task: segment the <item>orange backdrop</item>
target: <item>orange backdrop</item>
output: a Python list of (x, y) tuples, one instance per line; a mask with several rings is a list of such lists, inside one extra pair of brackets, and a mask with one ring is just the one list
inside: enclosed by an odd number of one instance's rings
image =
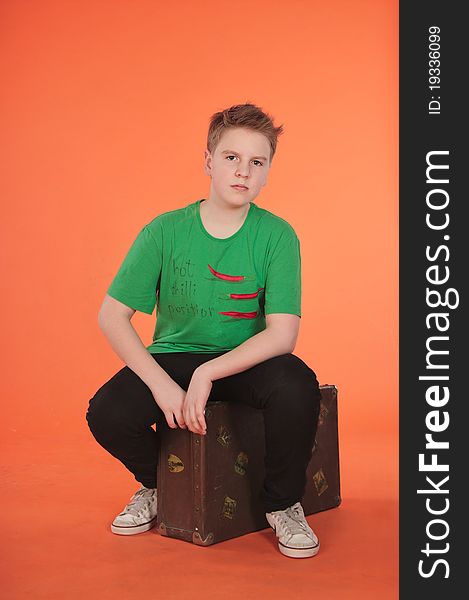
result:
[[(0, 5), (1, 147), (2, 195), (3, 435), (7, 482), (18, 490), (35, 476), (39, 487), (59, 485), (71, 464), (84, 485), (99, 485), (103, 475), (126, 486), (118, 507), (134, 487), (127, 471), (93, 441), (85, 420), (85, 411), (94, 391), (123, 366), (98, 328), (97, 314), (106, 290), (140, 227), (158, 214), (208, 196), (209, 180), (202, 168), (209, 116), (214, 112), (244, 100), (258, 104), (284, 124), (269, 180), (256, 203), (291, 222), (301, 240), (303, 289), (301, 332), (295, 352), (315, 370), (321, 383), (334, 383), (339, 387), (343, 506), (374, 501), (376, 522), (369, 522), (364, 511), (362, 526), (372, 547), (385, 527), (389, 532), (385, 563), (375, 564), (374, 581), (386, 580), (388, 593), (395, 591), (397, 572), (397, 517), (398, 337), (397, 314), (398, 286), (398, 25), (397, 0), (366, 0), (221, 2), (93, 1), (8, 1)], [(150, 343), (155, 317), (137, 313), (132, 321), (146, 344)], [(354, 566), (364, 577), (373, 567), (364, 563)], [(82, 491), (82, 502), (90, 505), (89, 491)], [(379, 513), (386, 500), (388, 513)]]

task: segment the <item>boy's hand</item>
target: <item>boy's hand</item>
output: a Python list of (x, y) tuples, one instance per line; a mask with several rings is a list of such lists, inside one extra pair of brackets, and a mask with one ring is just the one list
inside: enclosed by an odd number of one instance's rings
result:
[(212, 388), (212, 381), (201, 368), (197, 368), (193, 373), (185, 398), (183, 408), (183, 414), (184, 420), (189, 430), (195, 433), (206, 434), (206, 424), (204, 414), (204, 410)]
[(163, 412), (167, 422), (170, 428), (176, 429), (178, 426), (185, 429), (186, 425), (183, 418), (183, 406), (186, 393), (176, 382), (172, 381), (162, 389), (161, 385), (158, 390), (152, 389), (153, 397)]

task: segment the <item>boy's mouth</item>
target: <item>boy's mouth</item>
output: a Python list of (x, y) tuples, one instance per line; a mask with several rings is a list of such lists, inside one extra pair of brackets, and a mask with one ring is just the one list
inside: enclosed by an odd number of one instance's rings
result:
[(236, 189), (243, 190), (247, 190), (248, 188), (246, 186), (242, 185), (232, 185), (231, 187), (235, 188)]

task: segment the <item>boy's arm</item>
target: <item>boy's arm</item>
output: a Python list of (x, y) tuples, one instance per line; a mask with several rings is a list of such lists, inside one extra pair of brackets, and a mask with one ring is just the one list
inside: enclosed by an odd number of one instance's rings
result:
[(232, 350), (199, 366), (196, 370), (207, 377), (212, 381), (244, 371), (270, 358), (284, 354), (293, 352), (299, 332), (300, 318), (297, 314), (266, 314), (266, 329), (250, 338)]
[(132, 370), (143, 380), (154, 394), (175, 386), (175, 383), (162, 367), (154, 360), (144, 345), (130, 321), (136, 311), (117, 300), (107, 294), (98, 315), (99, 327), (103, 332), (116, 353), (126, 364)]

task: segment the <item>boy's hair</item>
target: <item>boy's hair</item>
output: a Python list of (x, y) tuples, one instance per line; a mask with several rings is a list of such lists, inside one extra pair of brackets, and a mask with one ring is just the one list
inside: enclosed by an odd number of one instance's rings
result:
[(260, 133), (267, 137), (271, 148), (269, 160), (271, 163), (276, 150), (278, 136), (282, 134), (284, 130), (283, 125), (275, 127), (273, 122), (273, 118), (259, 107), (250, 103), (246, 103), (232, 106), (222, 111), (213, 114), (210, 120), (207, 142), (207, 149), (211, 154), (218, 144), (222, 134), (226, 129), (243, 127)]

